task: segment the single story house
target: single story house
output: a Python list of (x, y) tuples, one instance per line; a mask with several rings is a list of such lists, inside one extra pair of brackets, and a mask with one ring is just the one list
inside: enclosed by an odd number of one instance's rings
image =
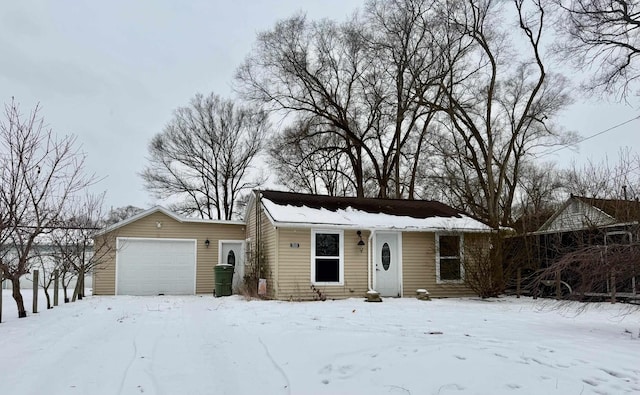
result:
[[(244, 273), (257, 273), (266, 280), (266, 294), (272, 298), (284, 300), (309, 300), (321, 294), (328, 298), (362, 297), (368, 290), (376, 290), (382, 297), (415, 296), (417, 288), (427, 289), (433, 297), (451, 297), (474, 295), (464, 283), (465, 263), (473, 262), (474, 252), (489, 249), (492, 229), (484, 223), (439, 202), (365, 198), (334, 197), (275, 191), (254, 191), (247, 205), (244, 221), (219, 221), (184, 219), (160, 207), (153, 208), (104, 230), (100, 236), (112, 238), (118, 246), (100, 270), (94, 272), (94, 294), (211, 293), (214, 287), (213, 265), (228, 262), (232, 254), (238, 276), (234, 275), (234, 286), (239, 286)], [(178, 288), (171, 288), (171, 277), (184, 284)], [(231, 247), (238, 249), (230, 255)]]

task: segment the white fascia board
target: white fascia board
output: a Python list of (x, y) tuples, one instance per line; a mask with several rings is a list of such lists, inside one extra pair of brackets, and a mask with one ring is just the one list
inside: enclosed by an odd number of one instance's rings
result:
[(536, 231), (523, 234), (515, 235), (512, 237), (516, 237), (526, 235), (539, 235), (561, 233), (567, 233), (587, 230), (594, 229), (603, 229), (621, 226), (636, 226), (640, 224), (637, 220), (633, 222), (628, 222), (608, 224), (595, 227), (591, 226), (585, 226), (580, 228), (566, 229), (552, 230), (548, 230)]
[(105, 234), (143, 218), (156, 212), (160, 212), (174, 219), (179, 222), (182, 222), (181, 218), (174, 213), (163, 207), (158, 205), (151, 208), (143, 211), (133, 216), (111, 225), (103, 229), (96, 233), (96, 237)]
[(160, 212), (180, 223), (195, 223), (218, 224), (245, 225), (247, 224), (243, 221), (219, 220), (188, 218), (182, 217), (163, 207), (158, 205), (137, 214), (124, 220), (109, 226), (96, 233), (96, 236), (98, 236), (106, 234), (124, 226), (137, 221), (156, 212)]
[(271, 224), (274, 228), (277, 228), (279, 223), (275, 221), (274, 217), (273, 217), (272, 213), (270, 213), (267, 207), (263, 204), (261, 204), (261, 208), (265, 213), (266, 217), (267, 217)]
[(330, 229), (345, 229), (360, 230), (383, 231), (395, 231), (418, 232), (449, 232), (472, 233), (491, 233), (495, 231), (493, 229), (479, 228), (450, 228), (428, 227), (421, 228), (415, 227), (388, 227), (376, 226), (372, 227), (368, 225), (357, 225), (317, 223), (307, 222), (303, 223), (293, 222), (278, 222), (272, 221), (275, 228), (318, 228), (320, 227)]

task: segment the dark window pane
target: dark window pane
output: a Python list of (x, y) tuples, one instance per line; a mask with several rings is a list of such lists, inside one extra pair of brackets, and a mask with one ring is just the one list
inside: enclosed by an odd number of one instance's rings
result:
[(390, 265), (391, 253), (389, 245), (385, 242), (382, 247), (381, 256), (382, 264), (385, 271), (389, 269)]
[(317, 233), (316, 236), (316, 256), (339, 256), (339, 234)]
[(606, 235), (607, 245), (618, 244), (630, 244), (630, 238), (628, 233), (620, 233), (616, 234), (610, 234)]
[(315, 263), (316, 265), (315, 282), (339, 282), (339, 259), (333, 259), (317, 258)]
[(452, 257), (459, 256), (459, 248), (460, 240), (459, 236), (439, 236), (440, 250), (440, 256), (448, 256)]
[(441, 257), (440, 264), (440, 280), (460, 280), (461, 278), (460, 263), (460, 259), (442, 259)]
[(235, 254), (233, 250), (232, 250), (230, 251), (229, 251), (227, 259), (227, 264), (235, 266)]

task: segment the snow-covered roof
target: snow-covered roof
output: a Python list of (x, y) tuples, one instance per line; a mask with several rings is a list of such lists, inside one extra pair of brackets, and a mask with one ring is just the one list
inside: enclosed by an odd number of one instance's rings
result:
[(382, 230), (447, 231), (490, 232), (491, 228), (486, 224), (439, 202), (431, 201), (414, 201), (387, 199), (331, 197), (316, 195), (309, 195), (271, 191), (262, 191), (261, 196), (262, 204), (274, 225), (285, 227), (302, 227), (317, 226)]
[(569, 199), (550, 217), (549, 217), (539, 229), (531, 234), (539, 234), (565, 232), (581, 230), (595, 227), (600, 228), (605, 228), (615, 226), (625, 226), (631, 224), (637, 223), (638, 214), (640, 211), (640, 202), (633, 200), (605, 199), (591, 198), (571, 195)]
[(245, 225), (244, 221), (219, 220), (188, 218), (183, 217), (161, 206), (155, 206), (133, 216), (105, 228), (97, 233), (97, 235), (105, 234), (141, 219), (157, 212), (160, 212), (177, 221), (183, 223), (198, 223), (221, 224), (228, 224)]

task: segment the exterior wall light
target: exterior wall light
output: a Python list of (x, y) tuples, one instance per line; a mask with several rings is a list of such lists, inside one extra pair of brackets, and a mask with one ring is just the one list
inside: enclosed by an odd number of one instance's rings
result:
[(359, 241), (358, 241), (357, 245), (360, 249), (361, 254), (362, 253), (365, 245), (365, 243), (362, 238), (362, 233), (359, 229), (357, 232), (357, 236), (359, 237)]
[(209, 239), (206, 239), (204, 243), (206, 248), (209, 248), (210, 244), (210, 243)]

